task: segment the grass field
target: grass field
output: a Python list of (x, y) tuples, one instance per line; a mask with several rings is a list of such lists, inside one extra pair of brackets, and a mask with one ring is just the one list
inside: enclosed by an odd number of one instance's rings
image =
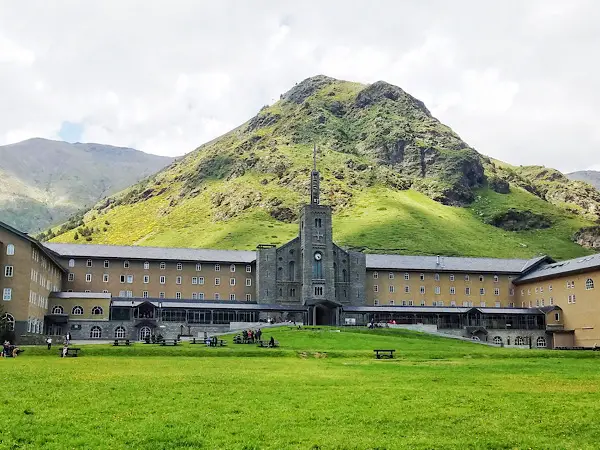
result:
[[(180, 448), (231, 449), (500, 448), (598, 448), (600, 428), (599, 360), (594, 353), (500, 349), (397, 330), (355, 331), (278, 330), (271, 333), (283, 344), (280, 349), (261, 349), (248, 345), (212, 349), (189, 345), (171, 348), (137, 344), (130, 348), (113, 348), (107, 345), (84, 345), (82, 358), (58, 359), (58, 349), (28, 348), (21, 358), (0, 360), (1, 391), (0, 398), (1, 425), (0, 448), (129, 448), (170, 449)], [(387, 361), (372, 359), (373, 348), (396, 348), (399, 358)]]

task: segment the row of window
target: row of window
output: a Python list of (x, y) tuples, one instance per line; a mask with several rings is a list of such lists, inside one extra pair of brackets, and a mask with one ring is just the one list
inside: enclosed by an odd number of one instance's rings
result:
[[(595, 287), (594, 279), (588, 278), (585, 283), (585, 290), (593, 290)], [(571, 280), (566, 282), (566, 289), (575, 289), (575, 282)], [(540, 286), (535, 288), (535, 292), (536, 294), (544, 292), (544, 286)], [(548, 284), (548, 291), (553, 291), (553, 286)], [(527, 295), (531, 295), (532, 291), (531, 289), (527, 289)], [(525, 290), (521, 290), (521, 295), (525, 296)]]
[(29, 295), (29, 302), (34, 305), (44, 308), (48, 308), (48, 298), (36, 292), (30, 290)]
[[(441, 289), (438, 285), (433, 289), (436, 295), (441, 295)], [(392, 285), (388, 286), (389, 293), (396, 293), (396, 288)], [(456, 295), (456, 291), (455, 287), (450, 287), (449, 290), (450, 295)], [(500, 288), (494, 288), (494, 293), (495, 297), (500, 295)], [(471, 295), (471, 288), (466, 286), (465, 291), (465, 295)], [(426, 294), (426, 290), (425, 286), (420, 286), (420, 294)], [(486, 291), (485, 288), (479, 288), (479, 295), (485, 295)], [(410, 286), (404, 286), (404, 293), (410, 293)], [(379, 292), (379, 286), (374, 284), (373, 289), (374, 292)], [(514, 296), (514, 289), (511, 288), (509, 292), (510, 296)]]
[[(71, 315), (84, 315), (84, 308), (78, 305), (72, 307), (71, 311)], [(93, 306), (91, 309), (91, 315), (103, 315), (103, 308), (100, 306)], [(51, 314), (64, 314), (64, 308), (60, 305), (55, 305), (52, 309)]]
[[(120, 275), (120, 283), (125, 283), (130, 284), (134, 283), (134, 275)], [(191, 277), (191, 285), (205, 285), (205, 277)], [(178, 275), (175, 279), (175, 284), (179, 285), (183, 284), (183, 277)], [(146, 284), (150, 283), (150, 275), (143, 275), (143, 283)], [(245, 278), (245, 286), (249, 287), (252, 286), (252, 278)], [(89, 273), (85, 277), (85, 281), (89, 283), (92, 282), (93, 275)], [(73, 282), (75, 279), (75, 273), (68, 273), (68, 281)], [(214, 286), (221, 286), (221, 278), (218, 277), (214, 279)], [(159, 276), (159, 284), (166, 284), (166, 276)], [(236, 278), (230, 278), (229, 283), (230, 286), (236, 286)], [(103, 282), (108, 283), (109, 281), (109, 274), (103, 274)]]
[[(31, 271), (31, 280), (39, 284), (39, 285), (52, 292), (56, 292), (60, 290), (57, 285), (53, 285), (51, 279), (43, 275), (45, 274), (40, 273), (36, 270), (32, 268)], [(58, 276), (59, 280), (62, 277)]]
[[(93, 267), (93, 259), (87, 259), (86, 263), (86, 267)], [(150, 262), (146, 261), (143, 264), (144, 270), (150, 270)], [(183, 263), (180, 262), (176, 263), (176, 270), (183, 270)], [(110, 268), (110, 260), (104, 260), (103, 265), (104, 268)], [(167, 263), (165, 262), (160, 262), (159, 267), (161, 270), (165, 270)], [(69, 267), (75, 267), (75, 259), (70, 259), (68, 263)], [(126, 260), (123, 263), (123, 268), (130, 268), (130, 261)], [(221, 271), (221, 264), (214, 264), (214, 271)], [(252, 266), (247, 264), (245, 268), (247, 273), (252, 273)], [(196, 271), (202, 271), (202, 263), (196, 263)], [(236, 272), (236, 265), (232, 263), (229, 267), (231, 272)]]
[[(415, 306), (415, 302), (412, 300), (402, 300), (397, 306)], [(436, 301), (432, 301), (431, 306), (436, 306), (441, 307), (445, 306), (445, 302), (440, 300)], [(473, 301), (462, 301), (462, 307), (473, 307)], [(422, 300), (419, 302), (419, 306), (427, 306), (426, 300)], [(449, 306), (454, 307), (458, 306), (456, 301), (450, 301)], [(389, 300), (388, 305), (392, 306), (396, 306), (395, 300)], [(494, 303), (494, 307), (498, 308), (502, 307), (500, 302), (498, 301)], [(374, 306), (380, 306), (380, 302), (377, 298), (374, 301)], [(480, 302), (480, 307), (490, 307), (492, 306), (487, 306), (486, 302)], [(510, 302), (508, 307), (514, 307), (514, 303)]]
[[(196, 300), (205, 300), (205, 293), (201, 292), (193, 292), (191, 295), (191, 299)], [(127, 290), (129, 291), (119, 291), (119, 297), (133, 298), (133, 291)], [(175, 292), (175, 299), (183, 299), (182, 292)], [(236, 294), (232, 293), (229, 296), (229, 300), (233, 301), (237, 301)], [(219, 293), (214, 293), (212, 299), (217, 300), (221, 300), (221, 297)], [(149, 291), (142, 291), (142, 298), (149, 298)], [(252, 301), (252, 294), (248, 293), (245, 296), (246, 301)], [(159, 292), (159, 299), (165, 299), (166, 297), (165, 292)]]
[(30, 317), (28, 320), (27, 332), (32, 333), (38, 334), (42, 334), (43, 332), (43, 321), (39, 319)]
[[(547, 344), (545, 337), (541, 336), (537, 338), (536, 343), (536, 347), (539, 348), (546, 348)], [(520, 336), (516, 336), (514, 341), (514, 345), (523, 346), (521, 345), (526, 345), (526, 340), (524, 337)], [(503, 341), (501, 337), (496, 335), (493, 339), (493, 343), (497, 345), (502, 345)]]
[[(395, 279), (395, 272), (388, 272), (388, 279)], [(440, 281), (440, 274), (435, 272), (434, 277), (434, 281)], [(404, 273), (404, 280), (410, 280), (410, 273)], [(373, 278), (378, 280), (379, 276), (379, 272), (373, 272)], [(423, 281), (425, 280), (426, 274), (422, 273), (419, 276), (420, 280)], [(449, 278), (450, 281), (455, 281), (455, 275), (450, 273)], [(479, 275), (479, 282), (484, 282), (486, 278), (482, 275)], [(465, 281), (470, 281), (470, 275), (467, 274), (463, 276)], [(499, 276), (495, 275), (493, 277), (494, 282), (499, 282)]]

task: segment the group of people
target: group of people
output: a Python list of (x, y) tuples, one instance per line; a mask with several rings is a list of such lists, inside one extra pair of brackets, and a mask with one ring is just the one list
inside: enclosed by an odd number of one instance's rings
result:
[(259, 329), (255, 330), (254, 331), (250, 329), (246, 330), (243, 330), (242, 334), (243, 342), (253, 343), (258, 342), (261, 340), (262, 335), (262, 331), (259, 327)]
[(24, 350), (21, 350), (18, 346), (14, 345), (11, 344), (10, 341), (4, 341), (2, 350), (1, 357), (16, 357)]

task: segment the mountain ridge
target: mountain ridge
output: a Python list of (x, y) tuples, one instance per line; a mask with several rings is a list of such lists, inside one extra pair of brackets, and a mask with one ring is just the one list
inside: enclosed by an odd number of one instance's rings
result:
[(229, 132), (197, 148), (158, 173), (98, 203), (90, 211), (53, 230), (52, 241), (251, 249), (261, 243), (281, 244), (296, 235), (298, 210), (307, 200), (313, 145), (320, 147), (319, 164), (322, 181), (322, 200), (333, 207), (336, 242), (355, 249), (393, 249), (397, 252), (441, 255), (529, 257), (549, 251), (555, 257), (569, 257), (590, 253), (572, 240), (579, 229), (592, 226), (598, 215), (598, 191), (587, 191), (587, 184), (576, 198), (567, 197), (558, 180), (540, 170), (516, 169), (480, 154), (431, 114), (423, 103), (398, 87), (382, 81), (367, 85), (318, 76), (302, 81), (282, 95), (276, 103), (263, 107), (255, 116)]
[(0, 146), (0, 173), (3, 181), (0, 185), (0, 220), (28, 232), (36, 232), (63, 221), (76, 212), (95, 203), (103, 197), (114, 193), (169, 164), (174, 159), (148, 154), (134, 149), (93, 143), (71, 143), (40, 138), (32, 138), (18, 143)]

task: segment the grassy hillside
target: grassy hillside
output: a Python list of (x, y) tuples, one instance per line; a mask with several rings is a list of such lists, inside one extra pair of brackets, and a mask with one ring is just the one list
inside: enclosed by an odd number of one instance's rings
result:
[[(281, 244), (297, 235), (297, 216), (300, 206), (308, 201), (308, 184), (312, 161), (312, 145), (319, 144), (318, 167), (322, 176), (322, 203), (333, 206), (335, 239), (339, 244), (374, 252), (512, 257), (528, 257), (547, 252), (558, 259), (584, 255), (588, 251), (571, 241), (578, 229), (592, 225), (593, 217), (566, 205), (550, 203), (537, 192), (528, 191), (521, 181), (527, 174), (511, 182), (503, 171), (502, 178), (508, 188), (504, 194), (498, 193), (496, 183), (491, 188), (486, 176), (500, 179), (500, 168), (468, 146), (450, 129), (432, 117), (424, 105), (397, 87), (381, 82), (368, 86), (316, 76), (297, 85), (274, 104), (264, 108), (247, 123), (192, 152), (163, 171), (96, 205), (82, 220), (74, 219), (56, 231), (55, 242), (67, 242), (251, 249), (262, 243)], [(515, 232), (515, 210), (520, 214)]]
[(147, 176), (163, 168), (171, 162), (172, 158), (147, 154), (133, 149), (116, 147), (106, 145), (78, 143), (74, 144), (43, 139), (32, 139), (0, 148), (0, 220), (26, 232), (38, 232), (52, 225), (60, 223), (78, 211), (93, 206), (99, 199), (117, 192)]

